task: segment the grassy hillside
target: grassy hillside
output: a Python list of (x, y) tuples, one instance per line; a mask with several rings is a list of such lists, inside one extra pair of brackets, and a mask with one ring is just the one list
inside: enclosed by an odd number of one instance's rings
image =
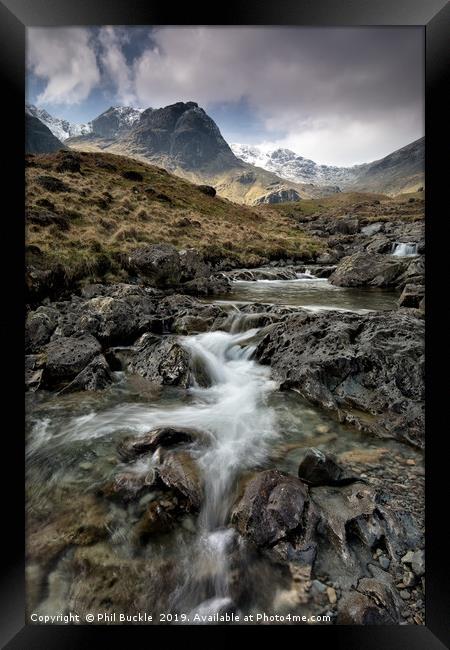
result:
[(126, 140), (117, 142), (92, 135), (70, 138), (66, 143), (73, 149), (77, 151), (98, 152), (104, 151), (125, 156), (144, 163), (157, 165), (182, 178), (196, 184), (206, 183), (214, 186), (220, 196), (236, 203), (248, 205), (257, 205), (263, 197), (279, 189), (292, 189), (298, 192), (299, 196), (309, 198), (325, 196), (334, 191), (331, 187), (319, 187), (309, 184), (299, 183), (281, 178), (272, 172), (237, 160), (237, 165), (219, 172), (214, 167), (210, 169), (206, 167), (196, 170), (190, 170), (176, 164), (173, 159), (167, 156), (151, 155), (145, 152), (144, 148), (140, 148)]
[[(372, 221), (411, 220), (424, 219), (425, 197), (423, 191), (390, 197), (382, 194), (378, 194), (358, 192), (339, 193), (331, 196), (318, 199), (307, 199), (292, 203), (284, 203), (271, 206), (270, 213), (275, 212), (282, 216), (294, 219), (298, 221), (307, 220), (316, 216), (342, 217), (353, 216)], [(264, 214), (265, 206), (260, 208)]]
[[(210, 259), (226, 256), (234, 258), (244, 265), (284, 255), (307, 259), (320, 252), (324, 246), (320, 241), (302, 232), (287, 214), (268, 208), (253, 208), (232, 203), (222, 198), (207, 196), (196, 186), (157, 167), (112, 154), (89, 152), (61, 152), (54, 154), (27, 156), (26, 229), (28, 262), (38, 268), (47, 269), (61, 263), (68, 277), (121, 278), (123, 259), (129, 251), (148, 243), (169, 242), (178, 248), (193, 247), (203, 251)], [(130, 171), (138, 174), (133, 178), (125, 178)]]

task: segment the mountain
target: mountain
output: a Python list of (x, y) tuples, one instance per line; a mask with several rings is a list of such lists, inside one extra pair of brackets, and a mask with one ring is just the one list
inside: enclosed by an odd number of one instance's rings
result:
[(89, 123), (90, 131), (101, 137), (108, 138), (115, 138), (129, 130), (134, 125), (138, 122), (144, 109), (120, 106), (111, 107)]
[(111, 107), (105, 111), (93, 120), (87, 123), (73, 123), (66, 120), (54, 117), (45, 110), (37, 107), (31, 104), (26, 104), (25, 112), (41, 120), (59, 140), (64, 141), (69, 138), (88, 135), (92, 133), (105, 138), (115, 138), (129, 130), (139, 119), (144, 109), (120, 106)]
[(45, 109), (41, 109), (31, 104), (26, 104), (25, 111), (27, 114), (37, 118), (46, 126), (47, 126), (56, 138), (63, 142), (67, 138), (86, 134), (90, 132), (91, 128), (89, 124), (78, 124), (69, 122), (69, 121), (51, 116)]
[(35, 154), (44, 153), (52, 153), (65, 148), (64, 144), (53, 135), (49, 128), (36, 117), (26, 113), (25, 116), (25, 149), (26, 153), (31, 153)]
[(84, 136), (70, 138), (67, 142), (72, 148), (87, 151), (106, 151), (131, 157), (141, 161), (153, 163), (194, 183), (206, 183), (214, 186), (220, 195), (236, 202), (248, 204), (273, 203), (288, 200), (292, 201), (326, 195), (335, 192), (336, 188), (321, 187), (319, 191), (314, 185), (282, 179), (272, 172), (256, 167), (241, 160), (235, 155), (221, 134), (216, 124), (196, 102), (179, 102), (159, 109), (149, 108), (139, 114), (140, 119), (121, 131), (112, 132), (99, 131), (98, 118), (91, 122), (92, 132)]
[(299, 183), (312, 183), (318, 186), (329, 185), (337, 185), (341, 191), (360, 191), (381, 192), (389, 194), (396, 194), (415, 190), (424, 183), (424, 137), (379, 160), (369, 163), (347, 167), (320, 165), (309, 159), (303, 157), (288, 149), (281, 148), (268, 150), (256, 146), (241, 144), (230, 144), (231, 148), (237, 157), (250, 164), (261, 167), (278, 175), (283, 178)]

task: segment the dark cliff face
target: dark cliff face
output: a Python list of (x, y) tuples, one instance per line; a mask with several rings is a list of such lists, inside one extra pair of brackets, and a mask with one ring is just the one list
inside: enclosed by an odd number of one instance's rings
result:
[(52, 153), (66, 148), (52, 133), (49, 128), (45, 125), (37, 118), (28, 114), (25, 114), (25, 153)]
[(242, 162), (237, 159), (224, 139), (214, 121), (195, 102), (180, 102), (163, 108), (154, 110), (148, 110), (143, 113), (139, 122), (131, 131), (127, 138), (128, 143), (132, 146), (136, 146), (149, 157), (167, 156), (171, 158), (174, 163), (188, 170), (195, 170), (212, 166), (224, 169), (231, 167), (241, 166)]
[[(105, 111), (91, 122), (92, 130), (94, 134), (104, 138), (112, 139), (129, 131), (132, 126), (139, 119), (139, 111), (130, 107), (111, 107)], [(150, 112), (152, 109), (148, 109)]]

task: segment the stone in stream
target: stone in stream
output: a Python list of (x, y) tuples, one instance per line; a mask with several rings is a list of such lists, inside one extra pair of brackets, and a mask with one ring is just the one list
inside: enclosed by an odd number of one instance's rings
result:
[(116, 474), (113, 479), (109, 481), (98, 490), (99, 494), (105, 497), (125, 503), (135, 501), (142, 496), (144, 492), (158, 485), (158, 479), (157, 474), (154, 468), (150, 468), (147, 473), (139, 472), (141, 473), (129, 471)]
[(35, 311), (28, 314), (25, 325), (25, 351), (28, 353), (38, 353), (50, 340), (50, 338), (57, 326), (59, 314), (57, 310), (51, 307), (45, 306), (40, 306)]
[(359, 480), (357, 476), (352, 476), (348, 471), (338, 464), (334, 456), (327, 454), (316, 448), (307, 449), (304, 457), (298, 468), (298, 475), (301, 480), (312, 486), (325, 485), (344, 485)]
[(311, 402), (336, 412), (339, 418), (381, 437), (392, 437), (419, 447), (424, 445), (424, 322), (405, 310), (362, 314), (332, 312), (314, 313), (300, 310), (295, 314), (272, 326), (258, 345), (255, 355), (260, 362), (271, 365), (274, 379), (280, 382), (282, 389), (294, 389)]
[(190, 358), (188, 352), (181, 347), (177, 341), (176, 337), (170, 336), (161, 338), (151, 334), (144, 334), (138, 341), (135, 347), (135, 351), (128, 365), (129, 372), (135, 373), (161, 385), (172, 385), (188, 387), (190, 382)]
[(158, 447), (168, 448), (182, 444), (192, 443), (197, 440), (207, 440), (209, 436), (204, 432), (192, 428), (182, 427), (158, 427), (138, 437), (128, 437), (119, 443), (117, 447), (118, 453), (122, 460), (127, 461), (133, 460), (142, 455), (149, 453), (153, 453)]
[(73, 380), (60, 391), (60, 394), (84, 390), (94, 391), (103, 389), (112, 383), (113, 377), (108, 364), (104, 356), (100, 354), (93, 359)]
[(203, 482), (196, 463), (190, 454), (185, 451), (164, 451), (160, 448), (160, 462), (157, 466), (158, 475), (161, 481), (165, 484), (167, 488), (172, 489), (181, 494), (187, 501), (187, 509), (199, 510), (203, 497)]
[(58, 337), (47, 344), (45, 352), (46, 356), (46, 362), (43, 377), (47, 386), (51, 386), (71, 380), (79, 374), (100, 352), (101, 348), (100, 344), (92, 335), (84, 333), (78, 336), (70, 337)]
[(401, 278), (406, 271), (411, 261), (411, 258), (394, 257), (390, 255), (384, 255), (373, 253), (360, 252), (343, 258), (335, 270), (329, 278), (329, 281), (334, 285), (346, 287), (370, 286), (375, 287), (395, 287), (402, 286)]
[(265, 547), (272, 546), (292, 534), (297, 534), (302, 527), (303, 515), (309, 496), (307, 486), (295, 477), (283, 474), (277, 470), (269, 470), (258, 473), (247, 483), (242, 496), (233, 509), (231, 517), (231, 521), (240, 533), (251, 540), (258, 546)]
[(420, 307), (421, 302), (425, 295), (425, 286), (421, 285), (407, 284), (404, 288), (402, 293), (399, 299), (399, 307), (418, 308)]

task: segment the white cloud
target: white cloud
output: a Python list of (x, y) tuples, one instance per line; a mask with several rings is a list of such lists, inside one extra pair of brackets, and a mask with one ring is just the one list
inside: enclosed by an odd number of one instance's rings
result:
[(100, 81), (100, 74), (93, 45), (90, 42), (90, 35), (89, 30), (80, 28), (28, 28), (27, 33), (27, 50), (28, 66), (34, 73), (38, 77), (46, 82), (46, 86), (37, 99), (37, 103), (72, 104), (81, 102), (87, 98), (92, 90)]
[(136, 96), (134, 90), (134, 84), (132, 67), (128, 64), (122, 49), (123, 44), (127, 40), (126, 33), (109, 26), (101, 28), (99, 35), (99, 40), (101, 47), (100, 59), (110, 80), (116, 86), (117, 99), (120, 104), (131, 105), (136, 102)]

